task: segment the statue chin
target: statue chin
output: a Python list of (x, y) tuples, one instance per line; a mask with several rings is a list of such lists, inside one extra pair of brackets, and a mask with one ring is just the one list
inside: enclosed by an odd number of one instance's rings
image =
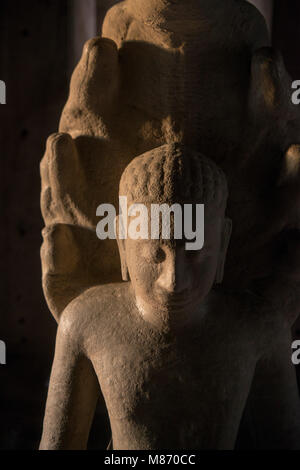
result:
[(206, 310), (206, 305), (205, 305), (199, 301), (199, 303), (195, 303), (194, 299), (190, 298), (189, 300), (178, 302), (180, 301), (170, 301), (162, 303), (149, 302), (137, 296), (136, 299), (136, 305), (139, 313), (144, 320), (159, 328), (165, 328), (169, 329), (180, 328), (195, 323), (204, 317)]

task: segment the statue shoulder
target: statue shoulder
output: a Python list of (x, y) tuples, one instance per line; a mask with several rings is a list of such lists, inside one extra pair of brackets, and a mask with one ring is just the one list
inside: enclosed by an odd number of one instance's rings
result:
[(88, 289), (70, 302), (63, 312), (59, 324), (59, 330), (66, 334), (78, 343), (83, 344), (94, 331), (100, 332), (106, 330), (106, 325), (113, 322), (114, 315), (118, 314), (120, 309), (124, 304), (128, 295), (128, 283), (115, 283), (113, 284), (100, 285)]
[(216, 289), (214, 300), (216, 306), (216, 310), (223, 313), (223, 318), (231, 322), (230, 324), (244, 335), (257, 344), (258, 348), (258, 355), (261, 356), (266, 354), (282, 341), (283, 333), (287, 327), (287, 323), (282, 312), (277, 309), (269, 300), (258, 294), (250, 290), (234, 290)]
[(236, 319), (245, 322), (249, 325), (254, 325), (257, 329), (260, 325), (263, 329), (266, 325), (270, 330), (270, 326), (275, 329), (277, 325), (282, 324), (283, 315), (268, 299), (248, 289), (241, 290), (217, 288), (214, 291), (214, 303), (223, 310), (230, 311)]

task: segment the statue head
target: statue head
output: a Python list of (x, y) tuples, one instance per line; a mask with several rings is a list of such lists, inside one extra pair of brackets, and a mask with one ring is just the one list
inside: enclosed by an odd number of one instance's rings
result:
[[(175, 143), (162, 146), (134, 159), (125, 170), (121, 178), (119, 196), (127, 198), (127, 205), (137, 210), (126, 213), (127, 221), (133, 219), (133, 214), (139, 214), (139, 224), (152, 230), (148, 237), (120, 237), (120, 231), (117, 236), (121, 260), (123, 280), (131, 282), (137, 304), (143, 315), (153, 322), (161, 321), (170, 323), (175, 317), (179, 320), (189, 316), (200, 306), (215, 282), (220, 283), (222, 280), (226, 255), (231, 233), (231, 221), (225, 217), (225, 212), (228, 194), (226, 178), (222, 170), (218, 168), (214, 162), (182, 144)], [(159, 212), (157, 228), (153, 223), (154, 214), (157, 214), (157, 208), (167, 208), (168, 218), (164, 218)], [(205, 242), (200, 245), (189, 243), (193, 236), (197, 237), (202, 228)], [(123, 222), (124, 214), (120, 214), (118, 220)], [(197, 219), (202, 209), (202, 220)], [(164, 229), (169, 220), (169, 231)], [(178, 237), (178, 227), (182, 229)], [(142, 212), (141, 207), (147, 209)]]

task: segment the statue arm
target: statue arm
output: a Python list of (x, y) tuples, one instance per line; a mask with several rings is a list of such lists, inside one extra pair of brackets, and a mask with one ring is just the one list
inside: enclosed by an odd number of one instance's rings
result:
[(274, 341), (271, 354), (267, 357), (262, 358), (257, 365), (251, 391), (249, 398), (249, 409), (253, 430), (258, 448), (265, 449), (300, 449), (300, 403), (295, 370), (291, 360), (291, 345), (292, 341), (289, 327), (286, 324), (283, 329), (277, 335), (281, 337), (278, 341)]
[(58, 329), (54, 362), (53, 364), (46, 407), (42, 439), (40, 446), (40, 450), (82, 450), (86, 448), (89, 434), (97, 402), (100, 392), (98, 381), (91, 362), (81, 350), (79, 342), (71, 333), (72, 328), (68, 323), (68, 319), (62, 318)]

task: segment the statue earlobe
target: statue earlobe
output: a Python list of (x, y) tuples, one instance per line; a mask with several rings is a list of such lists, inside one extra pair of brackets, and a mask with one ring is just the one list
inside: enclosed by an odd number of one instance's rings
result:
[(300, 144), (294, 144), (289, 146), (289, 147), (285, 153), (280, 174), (277, 185), (279, 187), (290, 184), (293, 182), (298, 183), (299, 178), (300, 174)]
[(122, 279), (124, 282), (128, 282), (130, 280), (129, 275), (128, 269), (127, 267), (127, 263), (122, 261), (121, 259), (121, 267)]
[(128, 282), (130, 280), (129, 273), (127, 265), (125, 249), (125, 242), (124, 238), (120, 238), (120, 234), (119, 229), (120, 225), (119, 224), (120, 219), (120, 215), (118, 215), (115, 220), (115, 229), (116, 237), (118, 245), (119, 252), (121, 264), (121, 269), (122, 279), (124, 282)]
[(229, 245), (232, 232), (232, 220), (228, 218), (225, 218), (224, 223), (221, 244), (220, 253), (217, 270), (216, 275), (215, 283), (217, 284), (221, 284), (223, 280), (226, 257), (228, 248)]

